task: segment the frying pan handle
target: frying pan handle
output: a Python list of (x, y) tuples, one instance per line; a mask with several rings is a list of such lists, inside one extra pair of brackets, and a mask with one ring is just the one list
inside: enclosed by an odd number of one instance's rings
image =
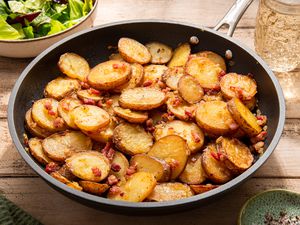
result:
[(236, 0), (236, 1), (227, 13), (222, 19), (214, 28), (214, 30), (218, 30), (224, 25), (229, 25), (227, 34), (228, 36), (232, 36), (237, 24), (248, 7), (252, 2), (254, 0)]

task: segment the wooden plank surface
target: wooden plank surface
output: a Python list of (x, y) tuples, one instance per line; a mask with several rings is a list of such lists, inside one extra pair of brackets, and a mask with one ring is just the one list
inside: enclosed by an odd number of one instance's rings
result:
[(12, 201), (43, 222), (48, 225), (55, 225), (59, 224), (68, 225), (81, 224), (122, 225), (126, 224), (151, 225), (164, 225), (168, 224), (189, 225), (197, 225), (201, 224), (210, 225), (235, 225), (239, 210), (247, 199), (255, 194), (264, 190), (275, 188), (284, 188), (296, 191), (300, 191), (300, 183), (298, 179), (276, 179), (254, 178), (248, 181), (235, 190), (212, 203), (187, 212), (170, 215), (151, 216), (128, 216), (106, 213), (99, 210), (89, 208), (69, 199), (50, 188), (45, 182), (37, 178), (10, 178), (4, 179), (2, 178), (0, 182), (0, 191)]
[[(300, 171), (299, 162), (294, 159), (300, 158), (300, 119), (290, 119), (286, 121), (284, 132), (282, 137), (275, 151), (270, 158), (255, 175), (255, 177), (284, 177), (293, 178), (300, 177)], [(23, 176), (31, 176), (36, 175), (21, 157), (12, 143), (8, 130), (6, 120), (1, 119), (0, 122), (1, 135), (0, 138), (0, 143), (4, 143), (0, 147), (0, 177)], [(275, 169), (277, 172), (273, 173)]]

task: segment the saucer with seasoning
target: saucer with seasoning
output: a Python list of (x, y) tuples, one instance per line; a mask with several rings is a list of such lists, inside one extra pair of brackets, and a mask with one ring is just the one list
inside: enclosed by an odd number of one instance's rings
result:
[(300, 225), (300, 193), (298, 193), (282, 189), (275, 189), (273, 190), (268, 190), (264, 192), (258, 194), (248, 200), (243, 206), (240, 212), (238, 219), (238, 225)]

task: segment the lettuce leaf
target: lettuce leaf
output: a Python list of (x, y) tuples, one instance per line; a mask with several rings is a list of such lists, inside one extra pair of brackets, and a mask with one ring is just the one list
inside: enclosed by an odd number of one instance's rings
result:
[(8, 1), (8, 3), (10, 10), (14, 13), (26, 14), (31, 12), (30, 9), (29, 9), (25, 6), (23, 2), (19, 1)]
[(55, 20), (51, 19), (50, 25), (51, 23), (51, 27), (50, 31), (47, 34), (47, 35), (51, 35), (62, 31), (66, 29), (66, 28), (62, 23), (57, 20)]
[(69, 7), (70, 19), (72, 20), (77, 19), (83, 16), (83, 7), (84, 3), (80, 0), (69, 0), (68, 3), (69, 3)]
[(83, 14), (84, 16), (88, 14), (91, 10), (93, 7), (93, 0), (84, 0), (83, 10)]
[(11, 26), (18, 31), (18, 32), (20, 36), (20, 38), (24, 38), (25, 36), (25, 35), (22, 28), (22, 24), (20, 23), (15, 23), (17, 24), (12, 24)]
[(0, 0), (0, 17), (2, 17), (5, 21), (10, 13), (10, 11), (6, 4), (4, 0)]
[(31, 38), (35, 38), (34, 37), (33, 27), (31, 26), (27, 26), (29, 27), (24, 27), (23, 30), (24, 34), (27, 39)]
[(25, 1), (24, 2), (24, 6), (29, 9), (34, 10), (41, 10), (46, 1), (52, 1), (50, 0), (27, 0)]
[(22, 38), (22, 36), (15, 28), (10, 25), (1, 17), (0, 18), (0, 39), (7, 40), (13, 40)]

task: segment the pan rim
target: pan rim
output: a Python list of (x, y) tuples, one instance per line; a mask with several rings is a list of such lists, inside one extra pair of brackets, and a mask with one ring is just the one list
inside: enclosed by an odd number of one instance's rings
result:
[[(47, 182), (53, 185), (52, 188), (59, 189), (67, 195), (87, 201), (96, 204), (101, 204), (110, 207), (115, 207), (131, 209), (155, 209), (171, 207), (182, 207), (186, 205), (192, 204), (212, 198), (216, 197), (234, 188), (251, 177), (266, 161), (275, 149), (279, 141), (284, 128), (285, 116), (285, 102), (280, 84), (271, 70), (263, 60), (252, 50), (237, 40), (224, 34), (205, 27), (196, 25), (190, 23), (168, 20), (160, 20), (154, 19), (146, 20), (129, 20), (118, 22), (109, 23), (84, 30), (63, 39), (46, 49), (31, 62), (23, 71), (13, 87), (9, 100), (8, 109), (8, 121), (9, 131), (15, 146), (22, 157), (31, 168), (43, 179)], [(90, 32), (108, 27), (126, 24), (133, 24), (136, 23), (160, 23), (186, 26), (198, 29), (203, 32), (207, 32), (212, 33), (220, 38), (226, 39), (242, 48), (254, 58), (263, 68), (271, 79), (276, 91), (279, 104), (279, 117), (276, 131), (273, 138), (265, 152), (250, 168), (243, 173), (232, 180), (211, 191), (198, 195), (183, 199), (163, 202), (146, 202), (134, 203), (122, 201), (118, 201), (96, 196), (69, 188), (69, 187), (56, 180), (44, 171), (31, 157), (26, 151), (18, 137), (14, 121), (14, 106), (16, 97), (19, 89), (23, 81), (33, 66), (54, 49), (66, 42), (74, 38)]]

